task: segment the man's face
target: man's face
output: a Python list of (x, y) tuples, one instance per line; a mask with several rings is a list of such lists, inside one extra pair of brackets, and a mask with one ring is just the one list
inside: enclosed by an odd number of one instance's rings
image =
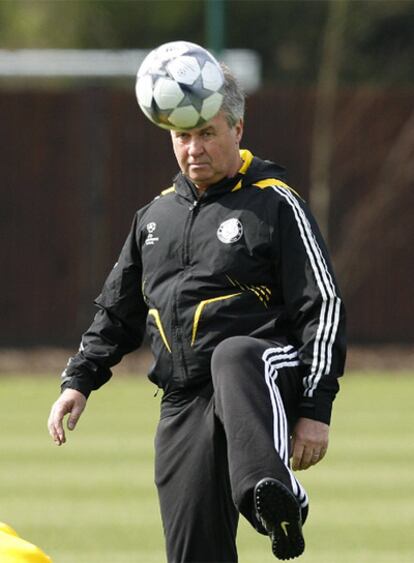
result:
[(201, 127), (187, 131), (171, 131), (174, 152), (181, 170), (201, 191), (224, 178), (235, 176), (241, 165), (239, 146), (243, 130), (243, 124), (242, 120), (233, 127), (229, 127), (224, 114), (221, 112)]

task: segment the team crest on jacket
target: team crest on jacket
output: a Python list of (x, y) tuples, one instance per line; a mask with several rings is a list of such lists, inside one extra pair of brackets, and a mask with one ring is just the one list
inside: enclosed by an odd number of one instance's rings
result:
[(242, 237), (243, 233), (243, 227), (240, 221), (236, 218), (231, 218), (221, 223), (217, 231), (217, 236), (219, 240), (225, 244), (232, 243), (238, 241)]

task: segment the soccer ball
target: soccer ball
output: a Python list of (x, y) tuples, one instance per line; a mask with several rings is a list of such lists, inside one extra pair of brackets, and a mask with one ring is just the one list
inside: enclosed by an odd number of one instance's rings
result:
[(184, 41), (177, 41), (164, 44), (149, 53), (138, 70), (135, 90), (139, 106), (147, 117), (155, 124), (165, 129), (186, 130), (201, 126), (216, 115), (221, 108), (223, 96), (224, 75), (219, 63), (208, 51), (196, 44)]

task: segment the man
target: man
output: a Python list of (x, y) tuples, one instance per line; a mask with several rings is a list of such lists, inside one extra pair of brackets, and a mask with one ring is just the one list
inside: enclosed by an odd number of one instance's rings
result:
[(232, 75), (225, 69), (225, 94), (221, 112), (199, 129), (171, 132), (173, 147), (181, 171), (175, 179), (174, 185), (137, 213), (125, 245), (96, 302), (99, 309), (92, 324), (83, 337), (79, 353), (70, 360), (63, 374), (62, 394), (52, 408), (48, 429), (58, 446), (66, 441), (62, 421), (69, 412), (68, 429), (73, 429), (86, 404), (87, 396), (111, 377), (110, 367), (141, 344), (146, 324), (155, 360), (148, 378), (164, 390), (156, 442), (156, 477), (169, 563), (210, 562), (237, 562), (235, 538), (239, 513), (243, 514), (259, 532), (270, 535), (274, 555), (280, 559), (297, 558), (304, 550), (302, 527), (308, 512), (308, 496), (288, 466), (291, 451), (293, 470), (306, 469), (320, 461), (326, 453), (332, 403), (344, 365), (344, 312), (329, 260), (314, 220), (300, 197), (282, 181), (283, 170), (273, 163), (256, 158), (248, 151), (239, 149), (243, 131), (244, 97)]

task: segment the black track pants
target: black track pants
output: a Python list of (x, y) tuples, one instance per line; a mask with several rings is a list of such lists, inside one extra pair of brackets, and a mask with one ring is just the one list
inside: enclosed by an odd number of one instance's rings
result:
[(297, 418), (297, 406), (302, 392), (301, 373), (296, 352), (291, 345), (244, 336), (226, 339), (216, 349), (212, 358), (212, 384), (192, 392), (187, 391), (172, 401), (164, 399), (156, 439), (156, 463), (155, 474), (166, 541), (168, 563), (237, 563), (237, 553), (235, 541), (239, 511), (255, 526), (252, 489), (262, 477), (273, 477), (280, 480), (294, 492), (303, 507), (307, 504), (306, 494), (289, 469), (289, 430)]

